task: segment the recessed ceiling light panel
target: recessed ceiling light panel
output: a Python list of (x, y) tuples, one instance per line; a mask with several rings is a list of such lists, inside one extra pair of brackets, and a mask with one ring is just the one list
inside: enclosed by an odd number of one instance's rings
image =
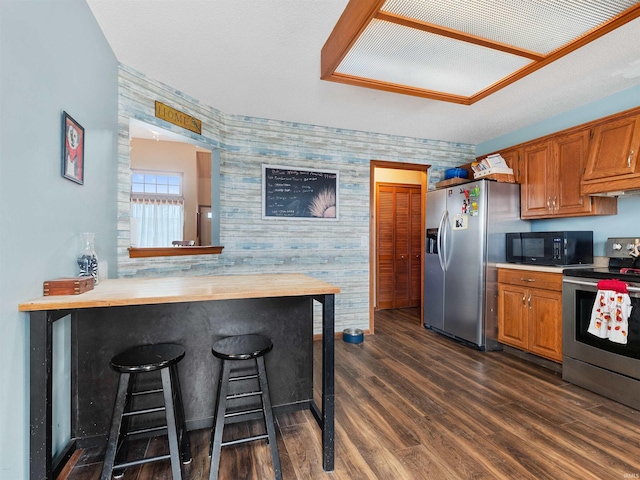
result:
[(514, 71), (527, 65), (531, 60), (518, 56), (391, 23), (374, 19), (369, 25), (336, 70), (336, 73), (358, 77), (374, 79), (396, 84), (407, 84), (423, 89), (450, 93), (455, 95), (470, 96), (496, 82)]
[(350, 0), (322, 50), (321, 59), (321, 79), (470, 105), (576, 50), (640, 16), (640, 1), (634, 0)]
[(391, 13), (423, 22), (436, 25), (543, 54), (547, 54), (567, 44), (594, 29), (638, 3), (633, 0), (610, 0), (598, 1), (588, 0), (461, 0), (386, 0), (380, 11)]

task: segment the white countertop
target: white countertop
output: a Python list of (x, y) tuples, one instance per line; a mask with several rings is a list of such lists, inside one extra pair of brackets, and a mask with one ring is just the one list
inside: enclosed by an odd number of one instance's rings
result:
[(495, 267), (500, 268), (522, 270), (543, 272), (554, 273), (563, 273), (564, 269), (587, 268), (592, 268), (599, 265), (595, 264), (597, 263), (591, 264), (569, 265), (567, 266), (551, 266), (531, 265), (525, 264), (503, 263), (497, 263)]

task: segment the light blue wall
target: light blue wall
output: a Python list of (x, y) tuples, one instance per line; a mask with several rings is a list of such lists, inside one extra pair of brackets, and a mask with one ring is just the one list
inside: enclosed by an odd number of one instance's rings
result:
[[(640, 106), (640, 85), (567, 112), (552, 118), (506, 134), (476, 146), (476, 157), (537, 138), (619, 112)], [(619, 236), (640, 236), (640, 196), (633, 197), (620, 197), (618, 201), (618, 214), (607, 216), (532, 221), (532, 231), (569, 230), (590, 230), (594, 232), (594, 256), (605, 256), (605, 246), (607, 238)]]
[(629, 109), (640, 106), (640, 85), (610, 96), (563, 113), (545, 120), (505, 134), (485, 142), (476, 145), (476, 156), (480, 156), (566, 129), (575, 126)]
[[(336, 298), (336, 332), (349, 327), (369, 330), (369, 234), (371, 230), (370, 215), (370, 163), (371, 159), (432, 165), (430, 180), (435, 183), (447, 167), (469, 163), (473, 158), (474, 145), (389, 135), (236, 115), (220, 111), (122, 64), (120, 69), (119, 186), (118, 276), (197, 275), (258, 273), (303, 273), (339, 286), (342, 292)], [(202, 120), (202, 135), (189, 132), (186, 136), (212, 148), (219, 148), (221, 154), (220, 175), (220, 222), (222, 254), (193, 257), (129, 258), (127, 248), (130, 244), (129, 205), (130, 190), (129, 123), (131, 117), (178, 133), (181, 129), (154, 117), (155, 99)], [(262, 164), (339, 170), (339, 222), (321, 222), (309, 219), (263, 219), (261, 214)], [(321, 320), (316, 317), (315, 332), (321, 333)]]
[(605, 248), (607, 237), (640, 237), (640, 195), (632, 197), (619, 197), (618, 202), (618, 214), (610, 216), (582, 217), (548, 220), (538, 220), (532, 222), (532, 231), (571, 230), (589, 230), (594, 232), (594, 256), (605, 256)]
[[(39, 0), (13, 1), (1, 0), (0, 5), (0, 320), (2, 327), (0, 345), (0, 479), (18, 480), (27, 478), (29, 457), (28, 384), (29, 361), (28, 314), (18, 313), (18, 304), (41, 295), (43, 282), (48, 279), (76, 275), (77, 233), (83, 231), (97, 232), (96, 248), (101, 261), (106, 261), (115, 275), (116, 255), (116, 207), (117, 61), (84, 0)], [(83, 187), (61, 177), (61, 130), (63, 109), (85, 128), (85, 179)], [(56, 376), (68, 382), (68, 321), (63, 321), (56, 330)], [(64, 413), (56, 418), (61, 425), (53, 442), (60, 443), (68, 433), (68, 396), (57, 390), (56, 408)]]

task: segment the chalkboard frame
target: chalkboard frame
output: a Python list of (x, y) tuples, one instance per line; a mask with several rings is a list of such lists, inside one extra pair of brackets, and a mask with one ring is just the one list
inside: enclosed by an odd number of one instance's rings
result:
[[(334, 222), (339, 220), (339, 170), (307, 168), (308, 167), (296, 167), (280, 165), (262, 164), (262, 219), (269, 219), (303, 220), (324, 221), (332, 221)], [(326, 187), (328, 185), (335, 193), (335, 217), (323, 217), (300, 213), (299, 211), (293, 211), (287, 214), (275, 212), (268, 207), (274, 193), (270, 188), (271, 187), (269, 177), (274, 170), (282, 170), (284, 175), (297, 175), (303, 178), (317, 177), (321, 175), (330, 176), (335, 175), (335, 178), (322, 178), (322, 185)], [(279, 192), (282, 196), (286, 193)]]

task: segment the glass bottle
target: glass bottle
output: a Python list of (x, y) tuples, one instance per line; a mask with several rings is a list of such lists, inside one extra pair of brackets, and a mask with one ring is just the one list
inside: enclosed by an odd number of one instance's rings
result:
[(94, 285), (98, 285), (99, 281), (98, 276), (98, 259), (95, 250), (95, 233), (80, 233), (81, 246), (77, 261), (79, 268), (79, 277), (92, 276), (94, 279)]

